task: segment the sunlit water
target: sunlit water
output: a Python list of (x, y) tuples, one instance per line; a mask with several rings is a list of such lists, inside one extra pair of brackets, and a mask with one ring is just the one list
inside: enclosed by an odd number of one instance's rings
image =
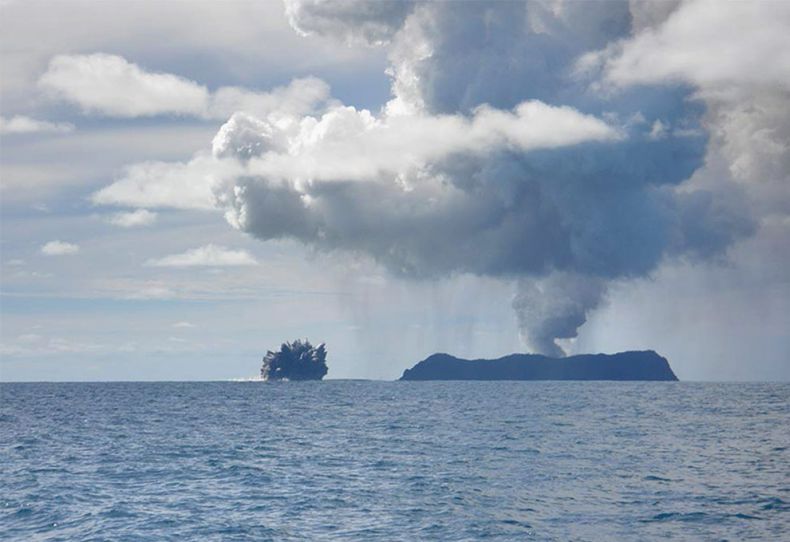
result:
[(304, 383), (125, 383), (0, 385), (0, 477), (0, 540), (289, 540), (353, 539), (358, 540), (790, 540), (790, 384), (468, 382), (374, 382), (328, 381)]

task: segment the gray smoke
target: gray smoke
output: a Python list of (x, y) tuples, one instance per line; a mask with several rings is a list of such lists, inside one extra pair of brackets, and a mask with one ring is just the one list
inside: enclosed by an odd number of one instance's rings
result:
[(521, 279), (518, 283), (518, 291), (513, 301), (513, 307), (516, 312), (523, 342), (537, 352), (559, 358), (564, 355), (564, 350), (556, 343), (556, 339), (576, 338), (578, 329), (586, 320), (588, 312), (598, 306), (606, 292), (606, 284), (603, 279), (570, 273), (556, 273), (544, 279), (537, 280)]

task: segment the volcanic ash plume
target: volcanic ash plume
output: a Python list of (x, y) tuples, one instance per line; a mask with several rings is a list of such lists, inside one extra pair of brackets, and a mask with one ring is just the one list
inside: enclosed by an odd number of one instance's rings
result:
[(597, 307), (606, 293), (606, 284), (602, 279), (567, 273), (557, 273), (545, 279), (539, 280), (521, 279), (518, 283), (518, 291), (513, 301), (513, 307), (516, 313), (523, 342), (535, 352), (554, 357), (563, 357), (565, 353), (555, 340), (577, 337), (577, 329), (585, 323), (588, 312)]
[(300, 33), (325, 35), (358, 46), (380, 46), (388, 49), (393, 98), (379, 114), (327, 100), (311, 115), (258, 119), (238, 112), (215, 138), (213, 159), (229, 174), (215, 184), (214, 193), (232, 225), (261, 239), (291, 238), (315, 249), (367, 255), (395, 274), (426, 280), (464, 273), (518, 281), (518, 293), (513, 303), (524, 340), (535, 351), (561, 356), (556, 339), (571, 338), (603, 298), (609, 282), (647, 276), (669, 257), (713, 259), (754, 228), (752, 220), (736, 191), (690, 185), (689, 179), (704, 163), (708, 138), (703, 121), (705, 109), (686, 84), (608, 88), (600, 57), (641, 29), (632, 25), (659, 24), (671, 11), (631, 14), (629, 2), (331, 2), (287, 1), (288, 18)]

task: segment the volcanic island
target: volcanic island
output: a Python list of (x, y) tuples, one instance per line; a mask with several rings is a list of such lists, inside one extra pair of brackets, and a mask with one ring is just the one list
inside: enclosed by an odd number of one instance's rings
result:
[(631, 351), (612, 354), (587, 354), (556, 358), (535, 354), (513, 354), (497, 359), (486, 359), (466, 360), (442, 353), (434, 354), (404, 372), (400, 379), (408, 381), (421, 380), (577, 380), (582, 381), (597, 380), (620, 381), (678, 381), (666, 358), (651, 350), (645, 351)]

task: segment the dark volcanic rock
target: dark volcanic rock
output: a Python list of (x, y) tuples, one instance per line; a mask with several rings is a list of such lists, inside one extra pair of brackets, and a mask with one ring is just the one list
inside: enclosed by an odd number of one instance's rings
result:
[(565, 358), (554, 358), (533, 354), (515, 354), (492, 360), (465, 360), (446, 354), (434, 354), (404, 372), (400, 380), (609, 380), (674, 381), (678, 380), (669, 365), (668, 361), (653, 351), (632, 351), (608, 355), (604, 354), (591, 354), (572, 356)]
[(264, 380), (321, 380), (326, 374), (328, 370), (326, 363), (326, 351), (324, 343), (315, 348), (307, 341), (297, 340), (291, 343), (283, 343), (279, 352), (268, 351), (263, 360), (260, 377)]

